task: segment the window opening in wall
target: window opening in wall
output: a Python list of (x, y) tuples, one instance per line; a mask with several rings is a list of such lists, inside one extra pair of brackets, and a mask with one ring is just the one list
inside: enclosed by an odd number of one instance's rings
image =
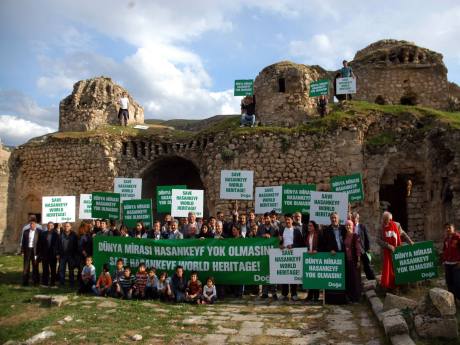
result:
[(123, 142), (122, 145), (122, 155), (127, 155), (127, 146), (128, 146), (126, 142)]
[(278, 81), (278, 91), (282, 93), (286, 92), (285, 78), (279, 78)]
[(132, 150), (134, 158), (138, 158), (137, 145), (137, 143), (133, 141), (132, 144)]

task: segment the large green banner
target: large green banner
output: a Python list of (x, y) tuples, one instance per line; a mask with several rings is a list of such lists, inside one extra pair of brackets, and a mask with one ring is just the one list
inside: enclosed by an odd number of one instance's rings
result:
[(157, 186), (156, 195), (157, 212), (160, 213), (171, 213), (171, 201), (172, 189), (187, 189), (187, 185), (171, 185), (167, 186)]
[(359, 173), (349, 175), (345, 176), (336, 176), (331, 178), (331, 186), (333, 192), (347, 192), (348, 196), (349, 202), (360, 201), (364, 200), (364, 196), (362, 179), (362, 175)]
[(135, 227), (137, 222), (142, 221), (146, 229), (150, 229), (152, 226), (152, 199), (136, 199), (134, 200), (124, 200), (122, 204), (123, 212), (123, 223), (129, 228)]
[(393, 254), (393, 263), (395, 275), (395, 284), (402, 284), (435, 278), (438, 276), (438, 271), (436, 255), (433, 245), (433, 241), (426, 241), (413, 244), (414, 245), (406, 245), (397, 247)]
[(310, 206), (311, 196), (310, 192), (316, 190), (316, 184), (286, 184), (282, 186), (282, 213), (289, 213), (300, 212), (303, 214), (310, 212)]
[(120, 219), (120, 194), (118, 193), (96, 192), (92, 194), (92, 209), (91, 214), (92, 218), (115, 219)]
[(135, 272), (140, 262), (144, 262), (147, 267), (155, 267), (158, 272), (166, 271), (171, 275), (178, 265), (182, 265), (187, 273), (193, 270), (197, 271), (202, 282), (209, 276), (213, 276), (217, 284), (233, 284), (240, 285), (267, 284), (269, 280), (269, 249), (279, 247), (278, 238), (212, 239), (201, 240), (197, 239), (183, 240), (159, 240), (97, 236), (93, 240), (93, 257), (98, 274), (104, 263), (109, 263), (112, 272), (115, 268), (117, 259), (122, 258), (126, 264), (132, 267)]
[(303, 269), (303, 287), (309, 289), (345, 290), (345, 260), (344, 253), (338, 253), (334, 254), (328, 253), (314, 253), (316, 254), (303, 253), (303, 260), (304, 264)]

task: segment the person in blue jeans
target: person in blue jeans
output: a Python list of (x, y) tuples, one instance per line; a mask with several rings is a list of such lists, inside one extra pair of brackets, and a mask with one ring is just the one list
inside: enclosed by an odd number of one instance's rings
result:
[(253, 127), (255, 126), (255, 122), (256, 118), (255, 113), (255, 96), (247, 96), (242, 100), (241, 105), (241, 112), (240, 127), (248, 126)]
[(69, 222), (65, 222), (63, 232), (60, 234), (58, 244), (59, 265), (60, 275), (60, 285), (65, 285), (65, 280), (66, 268), (69, 272), (69, 282), (70, 286), (74, 286), (74, 271), (77, 266), (78, 248), (78, 239)]

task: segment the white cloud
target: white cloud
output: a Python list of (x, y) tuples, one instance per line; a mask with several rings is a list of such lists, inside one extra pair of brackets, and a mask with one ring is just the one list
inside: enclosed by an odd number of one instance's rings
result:
[(23, 119), (13, 115), (0, 115), (0, 137), (3, 143), (10, 145), (18, 145), (22, 144), (26, 141), (34, 137), (40, 136), (54, 131), (53, 129), (28, 120)]

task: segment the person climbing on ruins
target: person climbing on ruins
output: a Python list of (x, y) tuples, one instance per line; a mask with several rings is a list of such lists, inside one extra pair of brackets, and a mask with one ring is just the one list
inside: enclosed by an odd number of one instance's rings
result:
[(241, 103), (241, 114), (240, 127), (248, 126), (253, 127), (255, 126), (256, 117), (255, 114), (255, 96), (247, 96), (245, 97), (244, 97)]
[(324, 117), (326, 114), (327, 116), (327, 110), (328, 100), (326, 96), (325, 95), (321, 95), (318, 99), (317, 105), (318, 113), (319, 113), (321, 117)]
[(118, 114), (118, 118), (120, 122), (120, 126), (124, 124), (126, 127), (128, 122), (129, 116), (129, 110), (128, 112), (129, 101), (128, 97), (127, 92), (123, 92), (121, 97), (119, 101), (120, 108)]

